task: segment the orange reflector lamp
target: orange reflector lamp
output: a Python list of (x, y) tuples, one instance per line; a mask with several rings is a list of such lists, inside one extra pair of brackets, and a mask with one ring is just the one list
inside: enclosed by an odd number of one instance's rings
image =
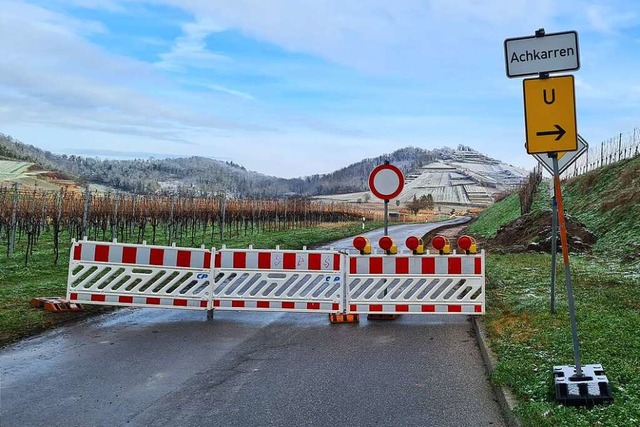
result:
[(368, 238), (361, 236), (359, 236), (354, 238), (353, 242), (353, 246), (363, 255), (371, 254), (371, 246), (370, 242)]
[(457, 246), (459, 250), (467, 254), (475, 254), (477, 251), (477, 246), (476, 242), (474, 238), (466, 235), (463, 235), (458, 238), (457, 242)]
[(424, 245), (422, 239), (419, 238), (415, 236), (411, 236), (406, 239), (405, 243), (406, 247), (410, 250), (415, 254), (423, 254), (424, 252)]
[(432, 240), (432, 244), (433, 248), (437, 250), (442, 254), (449, 254), (451, 251), (451, 247), (449, 239), (443, 236), (435, 236)]
[(393, 239), (387, 236), (382, 236), (384, 237), (380, 238), (379, 243), (380, 248), (384, 250), (387, 254), (396, 254), (397, 252), (397, 247)]

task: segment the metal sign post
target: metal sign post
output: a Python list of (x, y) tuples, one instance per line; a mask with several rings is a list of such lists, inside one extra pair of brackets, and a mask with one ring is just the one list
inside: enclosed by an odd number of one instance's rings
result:
[[(611, 387), (601, 365), (581, 365), (575, 307), (569, 260), (569, 251), (560, 181), (561, 168), (559, 164), (559, 157), (568, 157), (562, 161), (564, 169), (588, 147), (585, 140), (583, 145), (577, 132), (574, 81), (574, 76), (550, 77), (549, 73), (561, 71), (577, 70), (580, 65), (576, 31), (545, 35), (544, 29), (538, 29), (533, 36), (515, 38), (504, 40), (507, 77), (513, 77), (538, 74), (540, 78), (523, 80), (526, 146), (528, 154), (546, 154), (553, 162), (549, 165), (539, 156), (535, 156), (548, 170), (551, 165), (554, 182), (552, 239), (551, 313), (555, 312), (555, 297), (557, 236), (559, 228), (563, 256), (575, 365), (554, 366), (553, 374), (557, 402), (566, 405), (592, 405), (612, 401)], [(563, 153), (579, 151), (569, 157)]]
[[(551, 252), (551, 284), (550, 288), (551, 304), (551, 313), (555, 315), (556, 311), (555, 291), (556, 279), (557, 240), (558, 232), (558, 221), (557, 200), (555, 194), (555, 185), (552, 185), (551, 193), (552, 205)], [(558, 164), (558, 171), (560, 175), (585, 152), (588, 150), (588, 142), (578, 134), (578, 151), (557, 153), (555, 159)], [(539, 163), (553, 175), (555, 176), (554, 165), (554, 159), (551, 155), (545, 156), (534, 154)]]
[(555, 287), (556, 283), (557, 247), (558, 223), (558, 209), (557, 200), (555, 194), (555, 183), (551, 191), (553, 192), (552, 199), (552, 220), (551, 251), (552, 255), (551, 268), (551, 287), (550, 291), (551, 299), (551, 313), (556, 314)]
[(389, 215), (389, 200), (384, 200), (384, 236), (388, 236)]
[(562, 196), (560, 184), (560, 176), (557, 157), (557, 153), (551, 153), (548, 155), (552, 158), (554, 167), (554, 180), (555, 198), (557, 202), (557, 213), (562, 249), (568, 301), (571, 330), (573, 342), (574, 356), (577, 377), (583, 377), (580, 359), (579, 344), (577, 332), (577, 327), (572, 283), (570, 269), (569, 252), (566, 229)]

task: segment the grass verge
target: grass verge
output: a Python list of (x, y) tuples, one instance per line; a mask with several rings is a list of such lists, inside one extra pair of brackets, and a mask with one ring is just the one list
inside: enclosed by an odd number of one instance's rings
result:
[[(640, 248), (640, 156), (589, 172), (562, 185), (566, 212), (582, 222), (599, 237), (592, 255), (571, 255), (571, 269), (575, 295), (582, 364), (602, 363), (613, 388), (614, 404), (588, 409), (556, 406), (551, 372), (554, 365), (574, 364), (563, 267), (557, 265), (557, 314), (550, 314), (550, 283), (551, 255), (534, 253), (501, 255), (489, 253), (487, 257), (487, 288), (488, 310), (484, 320), (493, 349), (499, 358), (492, 380), (511, 389), (518, 399), (516, 414), (525, 426), (537, 427), (552, 426), (640, 426)], [(518, 195), (512, 195), (503, 201), (486, 210), (468, 229), (469, 233), (488, 238), (494, 237), (499, 228), (519, 216)], [(543, 184), (536, 196), (533, 211), (547, 209), (550, 204), (548, 186)]]
[(557, 301), (557, 315), (550, 314), (550, 255), (536, 254), (507, 254), (487, 256), (488, 283), (487, 287), (488, 309), (485, 322), (492, 347), (499, 359), (492, 380), (511, 389), (518, 399), (516, 414), (525, 426), (623, 426), (636, 427), (640, 425), (640, 335), (637, 330), (640, 323), (640, 272), (616, 263), (605, 263), (595, 258), (575, 255), (571, 258), (582, 364), (602, 363), (613, 388), (614, 404), (589, 409), (564, 407), (556, 404), (552, 378), (553, 365), (573, 364), (573, 352), (562, 267), (558, 266)]

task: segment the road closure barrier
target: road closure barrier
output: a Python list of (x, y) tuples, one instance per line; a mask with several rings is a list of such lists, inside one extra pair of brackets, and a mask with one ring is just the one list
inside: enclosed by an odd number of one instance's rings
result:
[(72, 242), (66, 298), (71, 302), (87, 304), (205, 310), (260, 311), (285, 311), (307, 313), (324, 313), (351, 319), (361, 314), (448, 314), (481, 315), (485, 313), (485, 252), (476, 253), (476, 242), (471, 238), (457, 244), (463, 253), (450, 252), (449, 239), (443, 238), (435, 254), (425, 250), (422, 240), (415, 237), (406, 240), (407, 249), (399, 253), (395, 242), (384, 236), (378, 244), (382, 251), (371, 252), (371, 243), (365, 238), (354, 238), (355, 251), (341, 252), (330, 250), (230, 249), (208, 250), (203, 247), (199, 249), (87, 241)]
[(71, 249), (67, 288), (67, 300), (76, 303), (122, 306), (173, 308), (199, 310), (206, 310), (211, 307), (212, 299), (211, 263), (212, 251), (203, 248), (199, 249), (127, 244), (85, 241), (73, 242)]
[(371, 314), (375, 313), (394, 314), (456, 313), (471, 314), (484, 314), (484, 252), (475, 255), (405, 254), (389, 256), (381, 255), (350, 255), (347, 279), (349, 307), (349, 312), (357, 314)]
[(250, 310), (337, 313), (344, 311), (343, 284), (343, 255), (333, 251), (302, 251), (256, 250), (251, 249), (223, 249), (215, 253), (213, 303), (214, 309), (225, 310)]

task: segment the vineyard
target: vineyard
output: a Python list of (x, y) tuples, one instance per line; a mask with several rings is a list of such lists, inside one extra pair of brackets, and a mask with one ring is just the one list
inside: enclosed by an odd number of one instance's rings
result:
[(276, 231), (314, 227), (322, 223), (353, 221), (366, 217), (371, 219), (372, 214), (353, 205), (332, 203), (325, 203), (299, 198), (277, 200), (237, 199), (220, 196), (199, 197), (192, 195), (156, 196), (89, 192), (81, 193), (62, 190), (58, 192), (20, 191), (16, 185), (10, 188), (0, 188), (0, 241), (6, 248), (7, 257), (12, 257), (19, 244), (24, 254), (26, 264), (41, 239), (53, 244), (54, 263), (57, 264), (61, 250), (68, 250), (71, 238), (81, 239), (84, 235), (93, 240), (114, 240), (132, 243), (167, 244), (175, 243), (180, 246), (219, 246), (231, 237)]

